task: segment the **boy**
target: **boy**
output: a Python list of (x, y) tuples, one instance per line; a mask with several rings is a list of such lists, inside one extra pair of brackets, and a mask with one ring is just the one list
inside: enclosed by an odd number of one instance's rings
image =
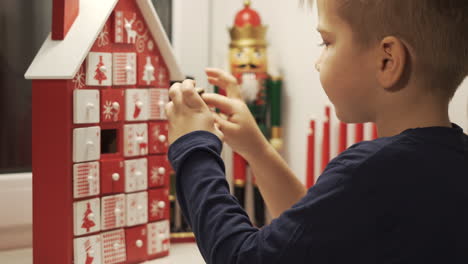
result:
[[(247, 108), (238, 98), (237, 87), (228, 74), (214, 69), (206, 70), (211, 83), (228, 89), (228, 97), (212, 94), (197, 95), (193, 82), (188, 80), (170, 87), (171, 101), (166, 108), (170, 123), (169, 140), (172, 144), (169, 151), (169, 157), (177, 174), (177, 193), (184, 214), (193, 227), (199, 248), (207, 263), (431, 263), (468, 263), (468, 138), (457, 125), (451, 124), (448, 115), (448, 104), (456, 89), (468, 73), (467, 0), (318, 0), (319, 30), (324, 41), (324, 51), (317, 64), (323, 88), (334, 105), (340, 120), (350, 123), (376, 122), (381, 139), (356, 144), (331, 161), (313, 188), (307, 191), (261, 134)], [(268, 207), (274, 218), (271, 224), (260, 229), (253, 227), (244, 211), (230, 194), (220, 154), (222, 139), (249, 162)], [(207, 105), (218, 107), (228, 118), (224, 119), (212, 114)]]

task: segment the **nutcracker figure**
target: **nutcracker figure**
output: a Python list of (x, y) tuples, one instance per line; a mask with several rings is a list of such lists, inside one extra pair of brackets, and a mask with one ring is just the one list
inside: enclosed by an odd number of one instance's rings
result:
[[(282, 81), (280, 76), (273, 76), (268, 72), (267, 45), (266, 38), (267, 27), (262, 25), (260, 15), (250, 7), (250, 1), (244, 1), (244, 7), (241, 11), (237, 13), (233, 27), (229, 30), (231, 39), (229, 57), (230, 72), (236, 78), (239, 85), (240, 93), (256, 120), (259, 127), (265, 136), (278, 151), (282, 146), (281, 123), (281, 91)], [(234, 195), (238, 198), (241, 204), (245, 205), (245, 192), (247, 169), (248, 163), (239, 155), (234, 152), (233, 160)], [(262, 227), (265, 223), (265, 208), (263, 200), (253, 177), (252, 178), (254, 189), (254, 206), (255, 214), (253, 218), (256, 225)]]

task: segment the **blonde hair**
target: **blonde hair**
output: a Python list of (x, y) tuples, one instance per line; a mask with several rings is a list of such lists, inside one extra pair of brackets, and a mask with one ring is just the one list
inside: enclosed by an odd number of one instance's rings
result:
[[(468, 73), (468, 1), (464, 0), (334, 0), (338, 5), (338, 15), (351, 26), (357, 41), (364, 47), (376, 44), (387, 36), (394, 36), (399, 38), (411, 48), (415, 57), (413, 64), (414, 69), (427, 85), (432, 86), (451, 98)], [(310, 5), (315, 0), (309, 0)]]

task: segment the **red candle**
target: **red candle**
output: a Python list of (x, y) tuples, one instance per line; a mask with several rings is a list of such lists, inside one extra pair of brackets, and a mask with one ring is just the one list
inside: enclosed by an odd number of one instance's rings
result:
[(372, 140), (376, 139), (378, 138), (378, 134), (376, 124), (374, 123), (371, 124), (372, 128)]
[(313, 186), (315, 182), (315, 120), (311, 120), (310, 123), (310, 129), (308, 137), (307, 161), (306, 182), (307, 189)]
[(322, 172), (324, 171), (330, 159), (330, 113), (331, 111), (330, 106), (326, 106), (325, 111), (326, 118), (323, 124), (323, 129), (322, 156)]
[(358, 143), (364, 140), (364, 124), (362, 123), (358, 124), (356, 124), (355, 129), (355, 143)]
[(339, 146), (338, 153), (340, 153), (347, 149), (347, 124), (342, 122), (340, 122), (339, 127), (339, 143), (338, 148)]

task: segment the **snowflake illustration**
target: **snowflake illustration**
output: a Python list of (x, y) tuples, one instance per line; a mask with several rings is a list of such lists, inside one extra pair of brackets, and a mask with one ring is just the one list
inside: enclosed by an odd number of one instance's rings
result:
[(103, 107), (104, 109), (103, 114), (106, 120), (110, 120), (112, 118), (113, 114), (113, 106), (111, 101), (106, 101), (105, 105)]
[(75, 89), (80, 89), (84, 87), (85, 85), (85, 74), (83, 68), (82, 66), (75, 76), (73, 80), (72, 81), (74, 84)]
[(109, 34), (108, 30), (107, 25), (105, 25), (101, 33), (99, 34), (98, 39), (98, 47), (103, 47), (109, 44)]
[(151, 177), (152, 183), (160, 183), (161, 185), (162, 178), (159, 173), (157, 167), (153, 167), (151, 171)]
[(153, 202), (152, 200), (151, 207), (151, 214), (153, 217), (157, 216), (162, 217), (163, 210), (159, 207), (158, 203), (160, 202), (155, 200)]

